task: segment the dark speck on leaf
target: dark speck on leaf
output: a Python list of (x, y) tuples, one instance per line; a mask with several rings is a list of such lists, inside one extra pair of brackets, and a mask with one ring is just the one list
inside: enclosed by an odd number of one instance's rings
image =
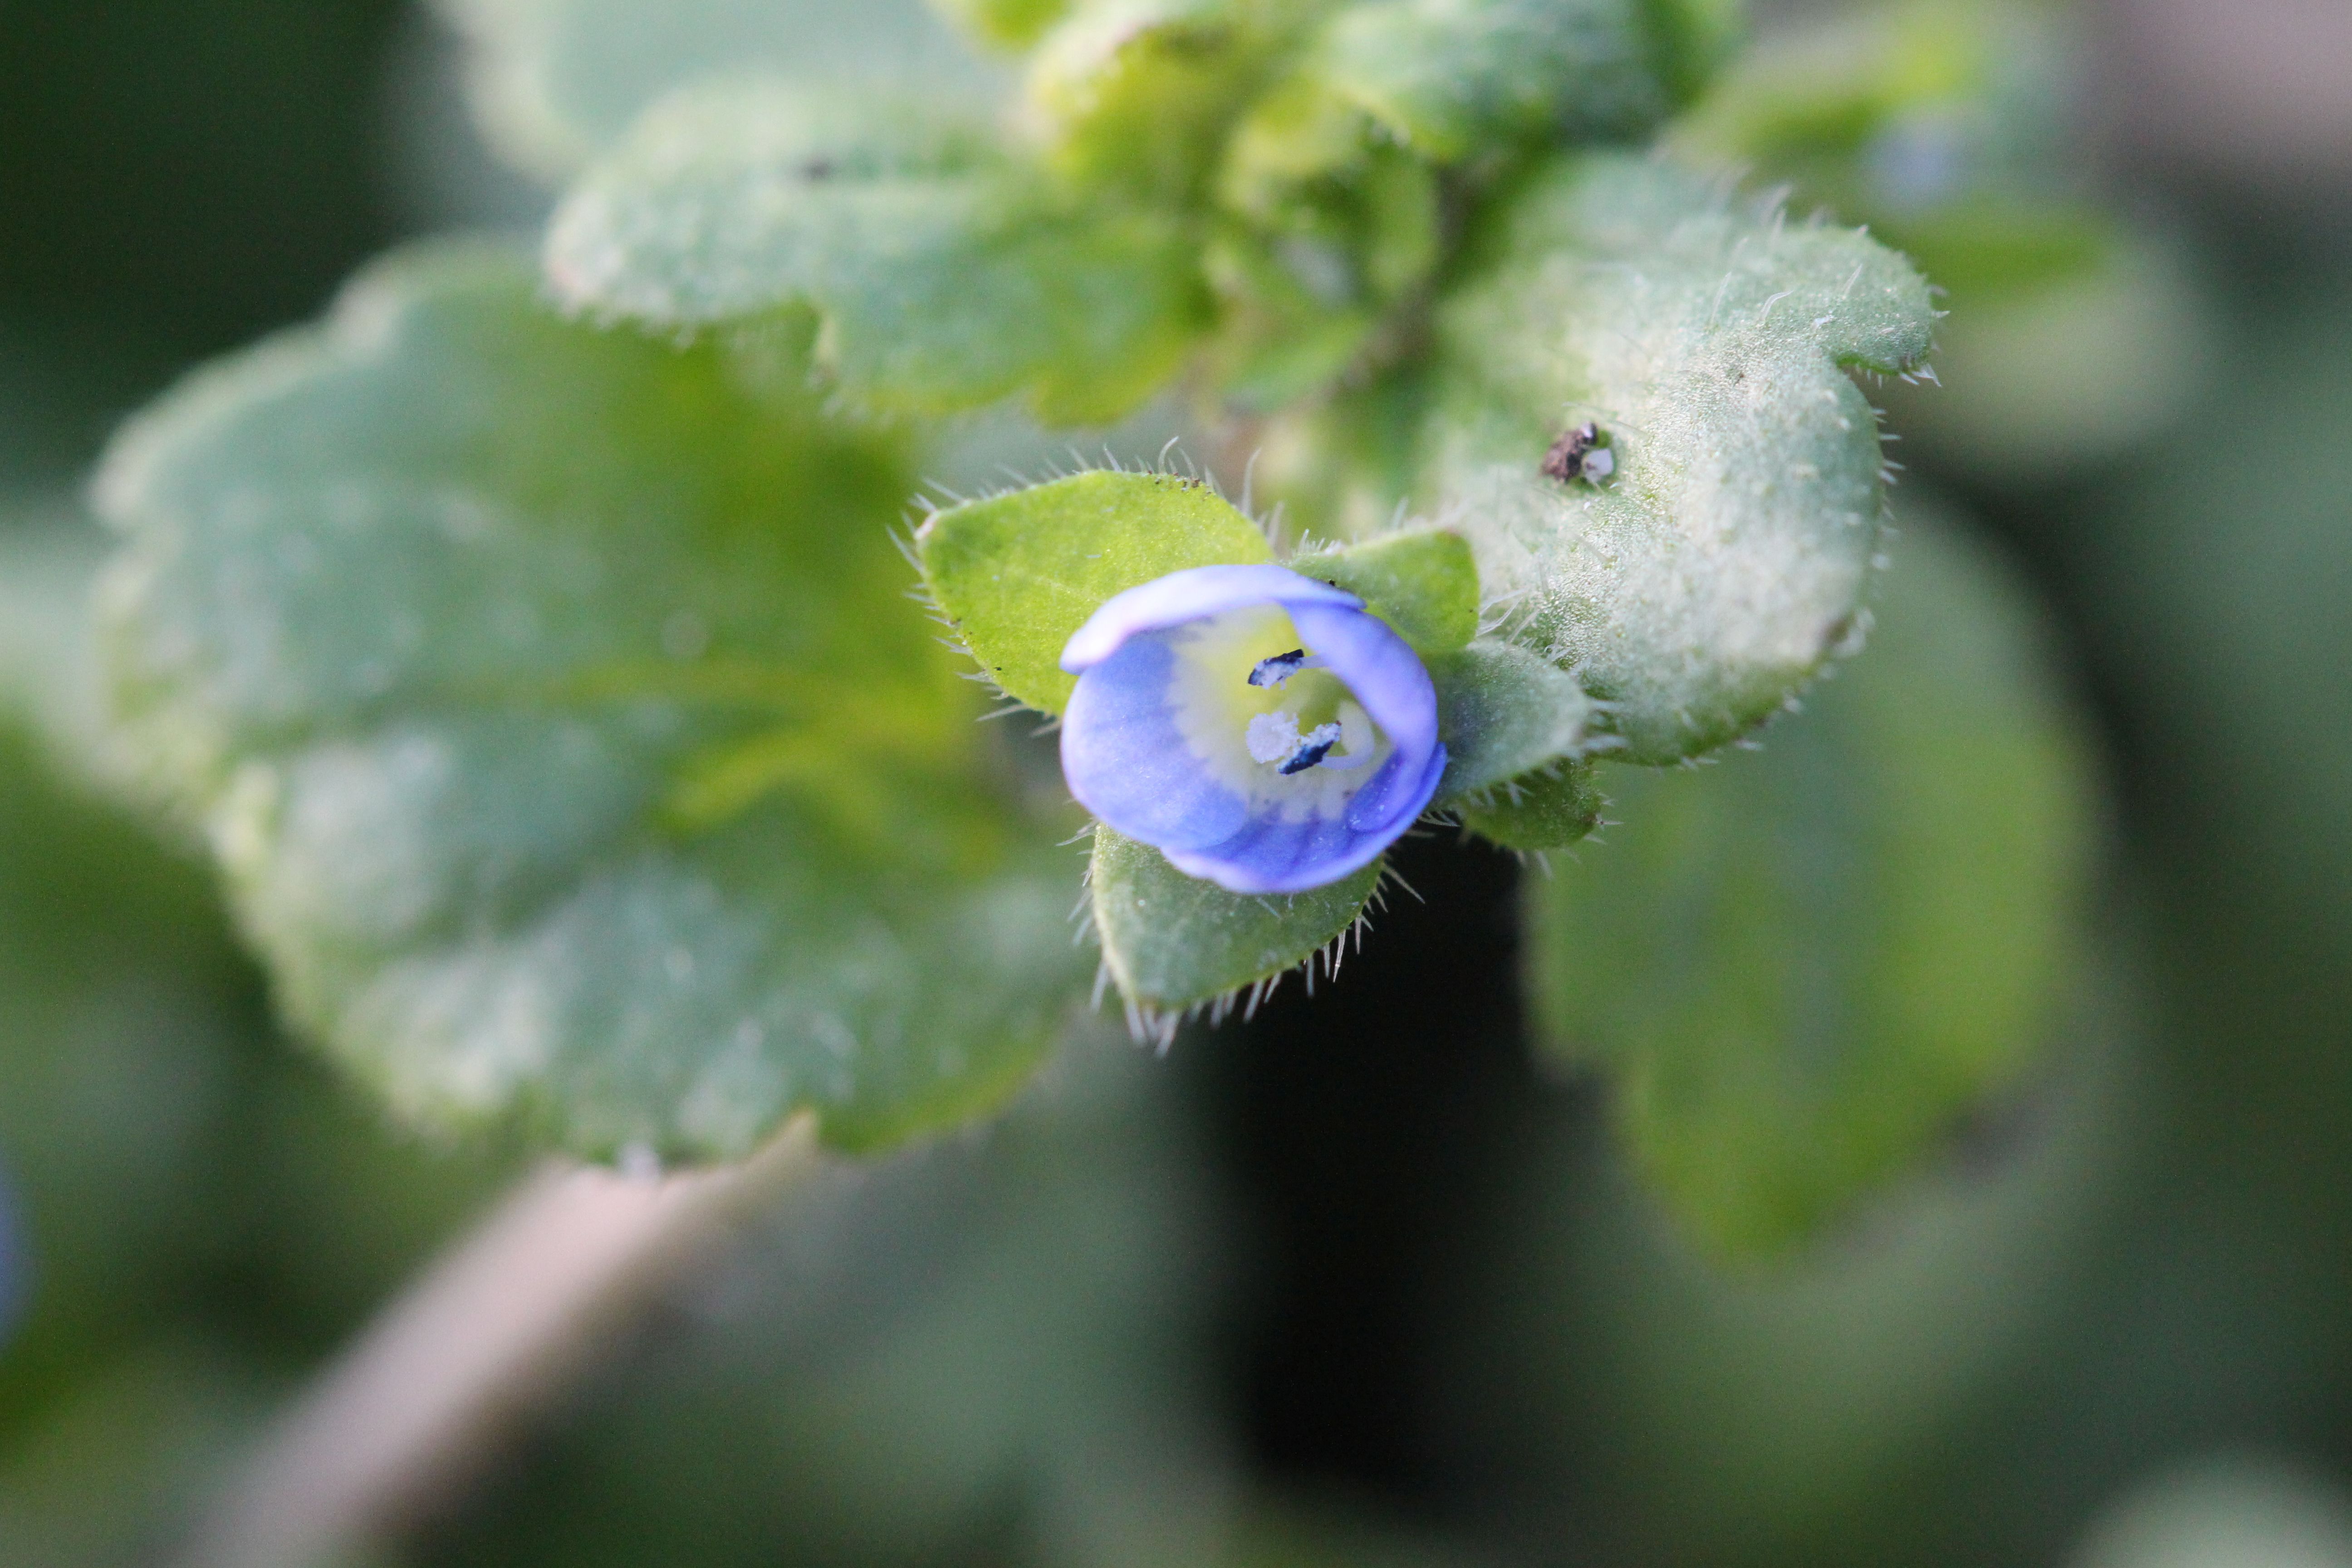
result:
[(836, 171), (835, 163), (829, 158), (819, 156), (809, 159), (802, 165), (801, 172), (803, 178), (812, 182), (823, 182), (830, 179)]
[(1614, 460), (1595, 424), (1588, 422), (1561, 433), (1546, 453), (1539, 468), (1544, 475), (1564, 484), (1581, 479), (1596, 484), (1614, 472)]

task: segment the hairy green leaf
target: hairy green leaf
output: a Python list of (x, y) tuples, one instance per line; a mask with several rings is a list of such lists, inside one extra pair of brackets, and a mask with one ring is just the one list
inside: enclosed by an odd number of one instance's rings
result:
[(827, 421), (799, 375), (754, 376), (743, 360), (567, 324), (541, 309), (529, 267), (502, 251), (445, 248), (402, 258), (357, 282), (323, 331), (295, 334), (194, 379), (120, 439), (98, 487), (103, 511), (130, 539), (108, 584), (112, 679), (132, 744), (213, 837), (245, 925), (270, 963), (283, 1006), (410, 1117), (431, 1123), (507, 1116), (564, 1145), (597, 1152), (635, 1143), (684, 1155), (738, 1154), (804, 1107), (836, 1144), (874, 1145), (971, 1113), (1020, 1082), (1055, 1031), (1074, 973), (1065, 917), (1067, 867), (993, 778), (971, 692), (913, 606), (885, 530), (910, 480), (889, 439)]
[(1652, 14), (1679, 12), (1683, 6), (1643, 0), (1382, 0), (1345, 9), (1335, 18), (1313, 58), (1318, 75), (1337, 96), (1355, 105), (1401, 141), (1435, 162), (1449, 163), (1509, 144), (1539, 139), (1585, 140), (1633, 136), (1658, 123), (1706, 72), (1703, 58), (1719, 30), (1678, 19), (1671, 26)]
[[(300, 1300), (330, 1322), (377, 1298), (416, 1264), (415, 1251), (488, 1195), (482, 1178), (500, 1173), (475, 1150), (394, 1148), (372, 1119), (331, 1094), (273, 1038), (209, 873), (189, 846), (165, 843), (90, 786), (114, 783), (99, 695), (89, 591), (110, 542), (70, 503), (0, 504), (0, 1183), (31, 1257), (31, 1289), (1, 1304), (0, 1504), (10, 1553), (71, 1561), (96, 1548), (45, 1550), (43, 1526), (76, 1514), (142, 1522), (79, 1452), (58, 1456), (54, 1416), (163, 1318), (182, 1314), (222, 1274), (274, 1256), (303, 1258)], [(47, 1500), (27, 1491), (27, 1470), (55, 1468), (66, 1490)]]
[(1577, 754), (1584, 740), (1591, 702), (1573, 677), (1526, 649), (1496, 638), (1486, 638), (1426, 661), (1439, 698), (1440, 736), (1449, 753), (1435, 803), (1443, 806)]
[(1158, 849), (1097, 826), (1090, 878), (1093, 916), (1105, 965), (1129, 1005), (1130, 1021), (1139, 1031), (1171, 1031), (1186, 1010), (1219, 1002), (1304, 964), (1311, 984), (1318, 953), (1328, 950), (1328, 968), (1336, 972), (1345, 939), (1377, 889), (1383, 870), (1378, 861), (1338, 882), (1297, 894), (1240, 895), (1176, 869)]
[(2055, 1028), (2084, 938), (2095, 795), (2082, 747), (2036, 658), (2036, 626), (1999, 573), (1958, 540), (1915, 524), (1887, 580), (1873, 648), (1814, 692), (1802, 717), (1772, 728), (1764, 747), (1706, 770), (1612, 771), (1607, 786), (1624, 826), (1553, 880), (1529, 883), (1531, 976), (1550, 1048), (1616, 1079), (1619, 1119), (1637, 1161), (1691, 1228), (1727, 1250), (1770, 1249), (1801, 1238), (1933, 1148), (1974, 1103), (2016, 1073)]
[[(1881, 531), (1881, 466), (1875, 415), (1846, 370), (1903, 371), (1927, 353), (1934, 315), (1924, 283), (1904, 260), (1858, 233), (1735, 211), (1712, 187), (1661, 163), (1610, 155), (1554, 163), (1511, 201), (1476, 275), (1442, 310), (1438, 393), (1427, 432), (1430, 501), (1473, 539), (1488, 595), (1524, 594), (1519, 638), (1581, 675), (1629, 761), (1668, 763), (1722, 744), (1777, 712), (1849, 636)], [(1589, 421), (1610, 447), (1613, 475), (1560, 479), (1545, 470), (1555, 441)]]
[(1412, 529), (1380, 536), (1357, 544), (1303, 553), (1288, 563), (1297, 572), (1352, 592), (1423, 656), (1460, 650), (1477, 635), (1480, 612), (1479, 584), (1475, 557), (1465, 538), (1444, 529)]
[(1568, 847), (1584, 839), (1599, 826), (1604, 803), (1596, 786), (1595, 765), (1588, 761), (1570, 761), (1547, 771), (1517, 776), (1487, 792), (1478, 804), (1465, 802), (1454, 806), (1465, 827), (1509, 849), (1538, 852)]
[(644, 109), (689, 82), (715, 75), (770, 74), (806, 86), (857, 81), (896, 97), (947, 98), (984, 107), (1010, 87), (1003, 72), (975, 56), (919, 0), (436, 0), (438, 9), (470, 42), (469, 85), (477, 116), (500, 153), (528, 171), (553, 179), (565, 178), (617, 140)]
[(965, 504), (932, 516), (916, 534), (917, 552), (929, 590), (989, 678), (1010, 697), (1049, 714), (1061, 712), (1076, 682), (1058, 664), (1066, 643), (1104, 601), (1119, 592), (1191, 566), (1267, 563), (1272, 552), (1256, 525), (1200, 481), (1169, 475), (1095, 471)]
[(982, 125), (910, 100), (814, 91), (769, 81), (735, 81), (685, 92), (651, 110), (622, 145), (575, 185), (552, 219), (546, 244), (547, 274), (559, 298), (574, 309), (675, 330), (732, 321), (805, 302), (824, 317), (819, 354), (850, 394), (880, 405), (933, 412), (972, 405), (1027, 388), (1049, 424), (1110, 420), (1132, 408), (1166, 379), (1201, 324), (1195, 264), (1179, 226), (1143, 209), (1058, 205), (1033, 174), (1002, 154)]

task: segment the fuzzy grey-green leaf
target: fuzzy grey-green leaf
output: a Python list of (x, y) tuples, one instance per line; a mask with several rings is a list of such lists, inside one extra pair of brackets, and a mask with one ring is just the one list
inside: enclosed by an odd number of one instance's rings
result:
[(1321, 79), (1402, 142), (1436, 162), (1452, 163), (1475, 153), (1547, 135), (1569, 139), (1628, 136), (1661, 121), (1675, 103), (1676, 82), (1659, 68), (1646, 0), (1385, 0), (1345, 8), (1337, 16), (1313, 58)]
[(1139, 1024), (1154, 1018), (1169, 1019), (1304, 964), (1342, 939), (1359, 920), (1381, 879), (1379, 861), (1336, 883), (1297, 894), (1242, 895), (1180, 872), (1155, 848), (1097, 826), (1090, 880), (1093, 915), (1105, 964)]
[(407, 255), (355, 283), (323, 331), (298, 332), (199, 375), (125, 433), (101, 473), (102, 510), (129, 539), (105, 585), (111, 678), (131, 749), (208, 833), (286, 1011), (414, 1121), (517, 1121), (545, 1140), (592, 1152), (638, 1143), (676, 1155), (736, 1155), (803, 1108), (839, 1145), (882, 1144), (988, 1107), (1021, 1080), (1051, 1040), (1077, 979), (1065, 920), (1071, 864), (992, 778), (972, 694), (904, 594), (908, 574), (886, 537), (911, 477), (892, 437), (830, 420), (798, 376), (757, 382), (715, 346), (689, 351), (562, 321), (541, 306), (527, 259), (463, 247)]
[(1129, 410), (1166, 378), (1200, 324), (1192, 254), (1171, 219), (1145, 209), (1056, 206), (1032, 172), (1000, 151), (986, 123), (919, 101), (753, 80), (719, 82), (665, 100), (572, 189), (551, 223), (544, 253), (551, 287), (572, 309), (673, 330), (712, 326), (806, 303), (825, 319), (819, 353), (848, 392), (876, 405), (925, 412), (967, 407), (1029, 388), (1048, 422), (1106, 421)]
[(918, 531), (916, 546), (928, 587), (990, 679), (1010, 697), (1048, 714), (1060, 713), (1076, 681), (1058, 663), (1065, 645), (1101, 604), (1117, 593), (1187, 567), (1267, 563), (1272, 553), (1258, 527), (1203, 483), (1171, 475), (1096, 470), (960, 506), (935, 515)]
[(951, 98), (984, 109), (1010, 86), (1007, 78), (966, 47), (917, 0), (436, 0), (436, 7), (470, 44), (467, 74), (474, 110), (500, 154), (531, 173), (554, 180), (568, 176), (619, 138), (645, 108), (691, 82), (714, 75), (777, 74), (802, 85), (840, 85), (846, 79), (895, 97)]
[[(1472, 538), (1488, 595), (1522, 595), (1526, 616), (1513, 635), (1583, 677), (1630, 761), (1665, 763), (1722, 744), (1775, 713), (1849, 637), (1880, 536), (1882, 475), (1876, 417), (1847, 369), (1908, 370), (1927, 352), (1934, 314), (1924, 282), (1903, 259), (1858, 233), (1736, 209), (1713, 187), (1660, 163), (1612, 155), (1559, 161), (1513, 198), (1472, 278), (1441, 311), (1439, 386), (1428, 426), (1424, 498)], [(1560, 481), (1543, 471), (1546, 453), (1563, 432), (1591, 421), (1609, 442), (1614, 474)]]

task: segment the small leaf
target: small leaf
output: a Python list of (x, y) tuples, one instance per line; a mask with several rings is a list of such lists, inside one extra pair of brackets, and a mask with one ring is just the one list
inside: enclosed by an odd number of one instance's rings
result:
[(1631, 137), (1660, 122), (1687, 91), (1693, 68), (1676, 40), (1661, 37), (1649, 13), (1680, 9), (1635, 0), (1389, 0), (1345, 8), (1335, 18), (1312, 59), (1321, 80), (1422, 155), (1443, 163), (1527, 141)]
[[(1850, 634), (1881, 531), (1881, 459), (1874, 414), (1843, 367), (1904, 371), (1926, 354), (1934, 315), (1924, 283), (1904, 260), (1855, 232), (1736, 214), (1712, 187), (1659, 163), (1613, 156), (1556, 163), (1511, 201), (1481, 269), (1441, 310), (1440, 384), (1428, 431), (1427, 509), (1450, 517), (1473, 541), (1489, 596), (1523, 593), (1527, 617), (1514, 636), (1580, 674), (1631, 761), (1664, 763), (1718, 746), (1776, 713)], [(1545, 472), (1554, 442), (1589, 421), (1610, 448), (1614, 475), (1561, 480)]]
[(476, 113), (492, 144), (508, 161), (551, 181), (568, 177), (617, 140), (646, 107), (688, 83), (717, 75), (772, 74), (808, 87), (855, 81), (891, 98), (952, 99), (983, 110), (1011, 88), (1003, 73), (975, 55), (919, 0), (436, 0), (436, 8), (469, 42), (468, 85)]
[(1636, 1161), (1690, 1228), (1726, 1251), (1768, 1251), (1797, 1242), (1935, 1149), (1972, 1105), (2016, 1075), (2060, 1024), (2084, 938), (2095, 793), (2081, 744), (2036, 658), (2036, 626), (2003, 576), (1961, 540), (1907, 521), (1871, 650), (1816, 689), (1802, 716), (1772, 728), (1764, 747), (1706, 770), (1612, 771), (1608, 787), (1623, 823), (1581, 861), (1528, 884), (1531, 982), (1549, 1048), (1614, 1079), (1619, 1121)]
[(205, 823), (284, 1008), (415, 1121), (507, 1118), (563, 1146), (601, 1153), (635, 1142), (683, 1156), (740, 1154), (803, 1108), (838, 1145), (879, 1145), (986, 1109), (1020, 1082), (1052, 1039), (1078, 973), (1066, 927), (1069, 863), (1048, 824), (1024, 822), (985, 752), (973, 694), (912, 605), (886, 529), (911, 479), (889, 437), (827, 420), (800, 376), (751, 383), (736, 359), (563, 322), (541, 308), (528, 263), (501, 251), (439, 248), (408, 255), (362, 278), (323, 331), (289, 337), (197, 376), (120, 438), (98, 487), (103, 511), (131, 540), (107, 583), (112, 677), (129, 737), (153, 775)]
[(1297, 70), (1260, 95), (1235, 123), (1221, 158), (1216, 194), (1226, 207), (1269, 229), (1283, 226), (1304, 194), (1319, 184), (1352, 177), (1372, 161), (1377, 142), (1373, 127), (1361, 111), (1335, 94), (1309, 70)]
[(1204, 254), (1204, 266), (1223, 309), (1208, 367), (1226, 402), (1247, 412), (1271, 413), (1360, 379), (1354, 373), (1396, 358), (1415, 337), (1423, 294), (1449, 246), (1448, 197), (1434, 169), (1307, 74), (1299, 71), (1260, 96), (1227, 135), (1214, 184), (1219, 220)]
[(1378, 861), (1331, 885), (1291, 895), (1240, 895), (1177, 870), (1158, 849), (1097, 826), (1090, 881), (1094, 920), (1106, 965), (1139, 1026), (1172, 1027), (1176, 1016), (1305, 964), (1328, 948), (1334, 971), (1342, 953), (1338, 945), (1361, 915), (1383, 872)]
[(1454, 808), (1465, 827), (1509, 849), (1540, 851), (1568, 847), (1584, 839), (1598, 827), (1604, 802), (1597, 788), (1594, 764), (1589, 762), (1563, 762), (1554, 770), (1518, 776), (1488, 792), (1486, 805), (1458, 804)]
[(1576, 754), (1584, 740), (1591, 702), (1575, 679), (1530, 651), (1490, 637), (1426, 661), (1438, 693), (1441, 739), (1449, 755), (1435, 803), (1442, 806)]
[(1081, 210), (1056, 208), (1034, 174), (1001, 153), (984, 125), (921, 103), (816, 92), (753, 80), (689, 90), (658, 106), (565, 197), (548, 230), (545, 264), (555, 293), (572, 308), (668, 329), (705, 327), (809, 303), (825, 319), (819, 353), (848, 392), (877, 405), (929, 412), (972, 406), (1028, 387), (1048, 422), (1107, 421), (1132, 408), (1166, 379), (1202, 324), (1193, 257), (1175, 224), (1155, 214), (1094, 204)]
[(1076, 679), (1059, 668), (1063, 647), (1098, 606), (1115, 594), (1179, 570), (1203, 565), (1267, 563), (1272, 552), (1256, 525), (1200, 481), (1166, 475), (1098, 471), (1086, 473), (940, 511), (919, 530), (916, 544), (925, 578), (940, 607), (952, 621), (983, 670), (1008, 697), (1053, 715), (1065, 707)]
[(1024, 87), (1031, 121), (1038, 127), (1049, 165), (1074, 182), (1168, 202), (1183, 202), (1196, 194), (1211, 171), (1229, 124), (1245, 105), (1269, 57), (1280, 47), (1285, 31), (1273, 24), (1280, 9), (1225, 0), (1076, 0), (1065, 19), (1038, 44)]
[(950, 18), (972, 36), (992, 46), (1011, 50), (1026, 49), (1066, 14), (1072, 0), (932, 0), (934, 8)]
[(1413, 529), (1376, 537), (1361, 543), (1304, 553), (1288, 563), (1297, 572), (1352, 592), (1423, 656), (1462, 649), (1477, 635), (1480, 611), (1479, 584), (1475, 558), (1467, 540), (1448, 529)]

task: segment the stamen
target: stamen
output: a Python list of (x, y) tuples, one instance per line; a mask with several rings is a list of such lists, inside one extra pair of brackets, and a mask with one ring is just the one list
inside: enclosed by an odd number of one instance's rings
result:
[(1283, 775), (1292, 775), (1320, 764), (1339, 742), (1341, 735), (1340, 725), (1326, 722), (1302, 737), (1297, 749), (1277, 770)]
[(1261, 763), (1279, 764), (1277, 772), (1290, 776), (1320, 764), (1341, 742), (1344, 731), (1339, 722), (1325, 722), (1301, 736), (1295, 713), (1286, 710), (1254, 715), (1245, 731), (1245, 742), (1252, 759)]
[(1302, 743), (1294, 713), (1286, 710), (1255, 715), (1249, 721), (1245, 731), (1245, 744), (1253, 760), (1262, 764), (1282, 762), (1295, 755)]
[(1346, 749), (1341, 756), (1329, 759), (1325, 765), (1336, 769), (1350, 769), (1363, 765), (1373, 759), (1377, 742), (1376, 732), (1370, 718), (1357, 702), (1344, 699), (1339, 704), (1337, 724), (1340, 731), (1340, 745)]
[(1252, 687), (1281, 686), (1290, 676), (1303, 669), (1324, 668), (1325, 661), (1321, 655), (1309, 655), (1301, 647), (1285, 653), (1269, 657), (1257, 662), (1247, 679)]

